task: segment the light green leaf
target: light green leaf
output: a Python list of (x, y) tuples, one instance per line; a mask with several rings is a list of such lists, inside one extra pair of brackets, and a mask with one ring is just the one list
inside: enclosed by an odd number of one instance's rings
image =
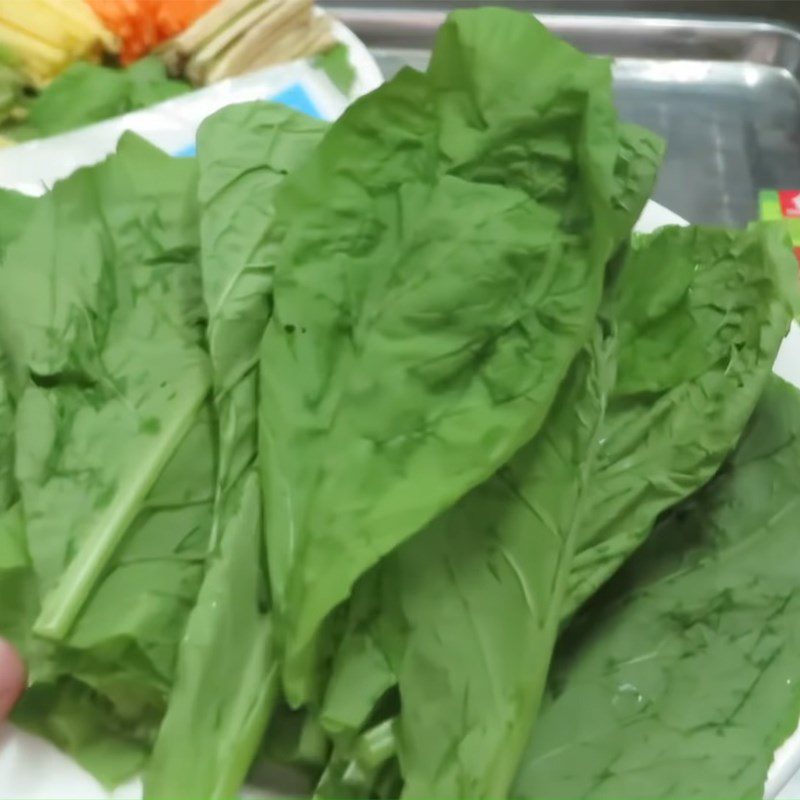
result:
[[(11, 245), (0, 270), (5, 291), (0, 303), (0, 321), (19, 403), (14, 431), (22, 502), (4, 517), (16, 525), (0, 525), (0, 552), (12, 542), (23, 562), (0, 565), (0, 585), (18, 600), (0, 614), (0, 633), (15, 641), (27, 659), (32, 687), (18, 716), (20, 724), (51, 738), (102, 780), (116, 782), (140, 767), (161, 717), (173, 679), (178, 644), (201, 582), (211, 529), (216, 463), (216, 427), (210, 404), (202, 402), (210, 386), (206, 357), (200, 345), (202, 308), (199, 281), (194, 164), (174, 160), (138, 139), (124, 138), (116, 156), (61, 183), (46, 197), (30, 201), (30, 225)], [(49, 608), (63, 627), (49, 642), (32, 635), (32, 623), (50, 589)], [(117, 743), (101, 746), (108, 735)]]
[(198, 160), (200, 167), (199, 199), (201, 211), (201, 228), (203, 292), (208, 311), (208, 338), (214, 370), (215, 394), (220, 397), (227, 393), (258, 363), (258, 347), (271, 311), (270, 293), (281, 236), (275, 225), (274, 193), (288, 172), (304, 161), (318, 143), (327, 125), (278, 104), (255, 102), (226, 108), (206, 120), (198, 131)]
[(270, 313), (270, 294), (279, 235), (274, 222), (274, 193), (286, 174), (306, 157), (321, 135), (324, 125), (277, 104), (255, 103), (225, 108), (203, 124), (198, 134), (203, 290), (208, 312), (208, 336), (212, 359), (215, 402), (219, 421), (218, 448), (220, 463), (215, 496), (213, 548), (206, 576), (182, 644), (176, 683), (146, 778), (147, 797), (228, 798), (238, 789), (258, 749), (278, 694), (278, 662), (274, 654), (268, 605), (261, 496), (255, 464), (258, 444), (256, 431), (258, 346)]
[(5, 249), (19, 235), (31, 214), (36, 200), (32, 197), (10, 190), (0, 189), (0, 260), (2, 259)]
[(8, 248), (0, 272), (0, 325), (20, 393), (16, 416), (16, 472), (21, 491), (29, 549), (44, 597), (36, 631), (55, 639), (66, 635), (155, 481), (194, 422), (209, 387), (207, 357), (199, 345), (199, 283), (195, 213), (193, 209), (194, 164), (170, 158), (139, 139), (125, 137), (117, 154), (101, 164), (77, 172), (40, 201), (23, 233)]
[(350, 92), (357, 77), (356, 72), (350, 61), (350, 51), (345, 44), (339, 43), (326, 52), (316, 57), (313, 63), (314, 67), (322, 70), (339, 90), (346, 95)]
[(15, 709), (14, 721), (30, 731), (50, 740), (64, 751), (70, 753), (86, 769), (93, 774), (106, 786), (114, 787), (141, 769), (147, 754), (147, 735), (142, 736), (129, 723), (121, 725), (107, 703), (81, 684), (65, 679), (55, 684), (38, 685), (28, 689)]
[(226, 501), (225, 533), (211, 559), (183, 640), (172, 697), (145, 774), (145, 798), (232, 798), (242, 784), (278, 696), (277, 663), (273, 650), (270, 616), (265, 613), (266, 593), (262, 552), (260, 487), (254, 474), (247, 474)]

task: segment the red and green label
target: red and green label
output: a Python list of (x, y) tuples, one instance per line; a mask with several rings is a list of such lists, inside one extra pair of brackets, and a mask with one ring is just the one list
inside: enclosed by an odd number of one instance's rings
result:
[(795, 252), (800, 262), (800, 190), (766, 190), (760, 192), (759, 198), (760, 208), (760, 219), (765, 220), (784, 220), (795, 248)]

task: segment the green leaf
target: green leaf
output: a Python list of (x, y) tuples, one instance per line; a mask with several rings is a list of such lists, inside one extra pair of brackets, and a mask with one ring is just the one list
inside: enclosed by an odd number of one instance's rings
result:
[(620, 343), (619, 379), (606, 418), (597, 468), (591, 487), (591, 506), (572, 569), (566, 613), (576, 610), (647, 536), (659, 514), (709, 481), (738, 439), (761, 394), (798, 303), (797, 266), (784, 232), (777, 226), (760, 223), (743, 232), (701, 228), (665, 228), (654, 235), (637, 238), (608, 298), (607, 313), (617, 320)]
[(29, 218), (33, 210), (36, 199), (14, 191), (4, 189), (0, 189), (0, 260), (2, 260), (5, 250), (12, 241), (18, 237)]
[(202, 578), (210, 531), (213, 494), (215, 428), (207, 405), (157, 482), (68, 635), (56, 647), (31, 637), (31, 626), (38, 612), (37, 582), (25, 550), (25, 534), (19, 505), (0, 517), (0, 591), (6, 599), (0, 612), (0, 634), (12, 640), (27, 659), (31, 684), (26, 702), (14, 719), (18, 724), (50, 739), (106, 784), (113, 785), (141, 770), (145, 751), (154, 737), (173, 679), (178, 645)]
[[(272, 587), (286, 659), (284, 678), (290, 703), (299, 704), (313, 696), (320, 625), (367, 569), (492, 473), (538, 430), (574, 357), (589, 334), (600, 297), (604, 267), (639, 212), (621, 203), (615, 182), (620, 132), (613, 113), (609, 64), (582, 56), (550, 34), (532, 18), (496, 8), (452, 15), (439, 34), (428, 74), (407, 71), (355, 104), (332, 127), (306, 165), (291, 175), (279, 191), (277, 219), (288, 225), (275, 276), (275, 310), (263, 341), (260, 426)], [(520, 76), (518, 63), (530, 65)]]
[(16, 474), (21, 490), (29, 549), (43, 595), (36, 631), (53, 638), (65, 637), (162, 470), (192, 426), (209, 387), (207, 357), (199, 345), (200, 306), (195, 214), (193, 210), (194, 164), (171, 158), (135, 137), (125, 137), (116, 155), (99, 165), (77, 172), (40, 201), (23, 233), (9, 246), (0, 270), (0, 327), (16, 380), (19, 399), (16, 415)]
[(192, 89), (190, 84), (181, 80), (173, 80), (168, 77), (166, 67), (163, 61), (158, 56), (150, 56), (138, 60), (122, 71), (128, 83), (127, 109), (126, 113), (148, 107), (184, 94)]
[(379, 570), (381, 617), (375, 624), (377, 637), (397, 676), (402, 712), (397, 723), (398, 755), (405, 784), (404, 797), (505, 797), (535, 713), (561, 617), (560, 601), (585, 495), (606, 396), (614, 378), (599, 340), (593, 352), (578, 359), (539, 435), (495, 475), (386, 560)]
[[(0, 371), (0, 513), (4, 511), (11, 505), (17, 494), (13, 471), (14, 467), (14, 413), (13, 402), (7, 386), (7, 382)], [(2, 369), (2, 357), (0, 357), (0, 370)]]
[(23, 123), (8, 125), (2, 129), (3, 133), (18, 141), (51, 136), (144, 108), (187, 92), (191, 87), (185, 82), (168, 79), (163, 63), (156, 56), (143, 59), (126, 69), (111, 68), (80, 61), (71, 65), (58, 76), (27, 105), (28, 115)]
[(208, 312), (208, 331), (219, 432), (218, 448), (220, 464), (215, 495), (215, 537), (208, 570), (182, 645), (176, 683), (145, 781), (147, 797), (228, 797), (237, 791), (259, 746), (278, 693), (278, 662), (273, 653), (271, 620), (268, 614), (261, 499), (255, 462), (257, 457), (257, 371), (259, 342), (270, 315), (270, 295), (279, 234), (274, 227), (274, 191), (291, 169), (305, 158), (320, 138), (324, 125), (280, 105), (253, 103), (223, 109), (204, 123), (198, 133), (203, 289)]
[[(219, 398), (229, 392), (257, 365), (259, 344), (271, 312), (270, 296), (281, 235), (276, 229), (274, 204), (276, 190), (288, 172), (304, 161), (319, 142), (327, 124), (277, 104), (255, 102), (229, 107), (213, 115), (201, 125), (198, 134), (198, 160), (200, 167), (199, 199), (201, 210), (201, 229), (203, 293), (208, 312), (208, 339), (214, 370), (215, 393)], [(247, 443), (251, 451), (258, 443), (251, 438)]]
[(316, 57), (313, 63), (314, 68), (323, 70), (333, 84), (344, 94), (348, 95), (354, 84), (357, 76), (355, 68), (351, 65), (349, 49), (345, 44), (339, 43), (326, 52)]
[[(0, 613), (0, 633), (14, 640), (26, 656), (32, 686), (17, 722), (52, 739), (103, 781), (118, 782), (140, 768), (164, 710), (173, 679), (178, 645), (202, 579), (211, 528), (216, 475), (216, 421), (209, 403), (202, 402), (210, 387), (207, 358), (200, 345), (202, 307), (198, 263), (195, 165), (173, 159), (144, 142), (125, 137), (117, 155), (58, 184), (48, 196), (31, 201), (29, 226), (11, 244), (0, 268), (2, 337), (8, 349), (13, 392), (19, 399), (15, 424), (1, 430), (14, 432), (22, 503), (4, 517), (16, 525), (0, 524), (0, 590), (20, 600)], [(17, 564), (2, 564), (2, 549), (16, 542)], [(37, 615), (41, 630), (56, 634), (46, 643), (31, 633)]]
[(249, 472), (226, 501), (225, 533), (211, 559), (182, 643), (174, 689), (145, 776), (145, 798), (230, 798), (239, 790), (263, 734), (278, 693), (277, 660), (273, 652), (270, 615), (264, 613), (266, 591), (262, 554), (260, 488), (255, 475)]
[(118, 715), (133, 722), (149, 714), (153, 721), (162, 715), (173, 682), (178, 646), (202, 580), (211, 532), (216, 461), (213, 457), (216, 446), (216, 427), (211, 408), (207, 403), (150, 492), (67, 637), (32, 664), (32, 675), (40, 680), (52, 680), (66, 674), (93, 688), (114, 706)]
[[(127, 721), (121, 725), (109, 703), (82, 683), (68, 677), (46, 682), (35, 682), (30, 685), (14, 710), (13, 721), (25, 729), (49, 739), (70, 755), (106, 785), (113, 786), (130, 777), (141, 768), (145, 757), (148, 732), (138, 721)], [(34, 667), (41, 651), (33, 640), (30, 629), (38, 609), (36, 580), (25, 547), (24, 523), (20, 506), (16, 505), (0, 516), (0, 595), (4, 598), (0, 608), (0, 634), (11, 641)]]
[[(559, 623), (573, 611), (575, 599), (567, 591), (583, 592), (587, 582), (597, 584), (641, 543), (658, 514), (702, 485), (733, 448), (764, 385), (791, 317), (795, 287), (787, 297), (785, 278), (796, 269), (792, 255), (776, 228), (759, 226), (733, 235), (715, 230), (671, 228), (638, 240), (606, 298), (604, 310), (618, 364), (612, 392), (611, 370), (595, 352), (596, 388), (583, 397), (566, 384), (540, 434), (495, 476), (384, 561), (363, 591), (379, 591), (376, 607), (365, 614), (357, 592), (350, 634), (339, 651), (322, 717), (343, 729), (363, 725), (367, 705), (394, 683), (353, 647), (367, 640), (396, 674), (402, 712), (397, 723), (399, 756), (407, 796), (497, 797), (506, 794), (535, 715)], [(600, 540), (587, 537), (605, 517), (597, 505), (618, 500), (602, 482), (615, 478), (614, 490), (627, 492)], [(585, 569), (586, 542), (605, 558), (593, 574)], [(702, 361), (691, 360), (698, 341), (702, 346)], [(369, 678), (383, 681), (373, 691)]]
[(30, 561), (26, 549), (24, 523), (20, 506), (16, 504), (0, 513), (0, 593), (4, 599), (0, 607), (0, 635), (10, 641), (23, 653), (29, 650), (30, 627), (38, 608), (35, 576), (30, 568)]
[(777, 746), (795, 729), (800, 708), (800, 638), (797, 625), (800, 603), (796, 588), (797, 558), (797, 476), (800, 471), (800, 396), (795, 389), (773, 377), (739, 448), (721, 474), (698, 496), (665, 519), (638, 553), (626, 564), (604, 593), (577, 618), (560, 644), (552, 671), (548, 697), (513, 793), (518, 798), (762, 798), (766, 774)]
[(147, 756), (147, 738), (129, 725), (121, 725), (107, 704), (83, 685), (65, 679), (55, 684), (36, 685), (26, 691), (14, 712), (14, 722), (28, 730), (50, 740), (64, 751), (69, 753), (85, 768), (109, 788), (116, 786), (140, 770)]

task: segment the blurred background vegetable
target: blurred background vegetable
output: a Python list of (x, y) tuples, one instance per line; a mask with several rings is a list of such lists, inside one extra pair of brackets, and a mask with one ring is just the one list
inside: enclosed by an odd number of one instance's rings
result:
[(193, 83), (205, 84), (280, 62), (317, 54), (333, 47), (335, 43), (329, 17), (315, 9), (312, 0), (220, 0), (211, 10), (165, 47), (164, 57), (172, 72), (186, 75)]
[(73, 64), (40, 93), (32, 97), (21, 95), (3, 121), (2, 72), (0, 67), (0, 134), (15, 142), (55, 135), (83, 126), (141, 109), (189, 91), (191, 87), (183, 81), (168, 79), (163, 63), (153, 55), (138, 61), (129, 68), (121, 70), (84, 62)]
[(104, 26), (84, 0), (27, 0), (23, 3), (16, 0), (0, 0), (0, 44), (18, 59), (21, 72), (35, 86), (44, 85), (75, 60), (97, 60), (104, 52), (116, 52), (117, 41), (113, 33)]
[(180, 33), (218, 2), (217, 0), (145, 0), (86, 0), (108, 29), (118, 36), (121, 43), (120, 52), (120, 61), (124, 64), (129, 64), (153, 50), (156, 46)]
[(18, 62), (14, 54), (0, 47), (0, 125), (12, 118), (17, 114), (22, 101), (25, 82), (24, 77), (18, 67)]
[(315, 7), (312, 0), (23, 0), (0, 0), (0, 146), (63, 132), (143, 108), (188, 90), (191, 85), (200, 86), (278, 63), (318, 55), (331, 56), (317, 63), (344, 92), (353, 80), (345, 46), (336, 44), (331, 18)]

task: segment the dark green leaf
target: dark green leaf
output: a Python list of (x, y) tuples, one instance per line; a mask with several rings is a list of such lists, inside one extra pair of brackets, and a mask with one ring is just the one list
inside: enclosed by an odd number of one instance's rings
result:
[(797, 477), (800, 472), (800, 394), (773, 377), (741, 445), (721, 475), (687, 505), (664, 520), (641, 551), (628, 562), (601, 597), (581, 614), (560, 644), (550, 680), (550, 690), (513, 795), (530, 798), (762, 798), (766, 774), (777, 746), (795, 729), (800, 711), (800, 597), (797, 592)]
[[(792, 313), (794, 261), (780, 231), (768, 226), (732, 235), (714, 230), (672, 228), (638, 240), (606, 299), (605, 310), (619, 369), (612, 393), (611, 369), (595, 358), (601, 386), (585, 395), (566, 384), (540, 434), (491, 479), (385, 561), (360, 591), (379, 595), (371, 609), (356, 595), (348, 636), (338, 655), (322, 716), (334, 732), (360, 727), (373, 703), (397, 678), (402, 712), (397, 723), (399, 757), (408, 796), (495, 797), (505, 795), (535, 716), (559, 622), (573, 611), (575, 594), (597, 585), (642, 542), (658, 514), (693, 491), (712, 475), (735, 444), (764, 385)], [(616, 492), (626, 494), (598, 540), (587, 536), (604, 517), (597, 504), (616, 501), (607, 486), (598, 493), (598, 482), (611, 480)], [(703, 362), (695, 368), (680, 342), (702, 342)], [(583, 564), (587, 551), (605, 556), (592, 573)], [(683, 325), (683, 338), (675, 336), (676, 326)], [(649, 381), (646, 393), (635, 382)]]
[(453, 14), (439, 34), (428, 74), (407, 70), (348, 110), (331, 128), (308, 163), (285, 181), (278, 198), (278, 220), (288, 227), (275, 276), (275, 310), (262, 346), (261, 426), (271, 578), (286, 655), (285, 683), (293, 705), (313, 696), (320, 625), (364, 571), (492, 473), (538, 430), (574, 357), (590, 333), (600, 296), (605, 262), (620, 243), (640, 211), (618, 196), (619, 129), (612, 108), (609, 64), (584, 57), (552, 36), (532, 18), (498, 9)]
[(757, 224), (745, 232), (698, 228), (666, 228), (653, 235), (634, 240), (633, 249), (608, 297), (608, 313), (617, 321), (620, 344), (619, 378), (604, 424), (598, 466), (591, 486), (591, 506), (573, 566), (565, 614), (574, 610), (601, 585), (646, 537), (660, 512), (692, 493), (710, 479), (735, 444), (760, 395), (798, 302), (795, 260), (781, 227)]

